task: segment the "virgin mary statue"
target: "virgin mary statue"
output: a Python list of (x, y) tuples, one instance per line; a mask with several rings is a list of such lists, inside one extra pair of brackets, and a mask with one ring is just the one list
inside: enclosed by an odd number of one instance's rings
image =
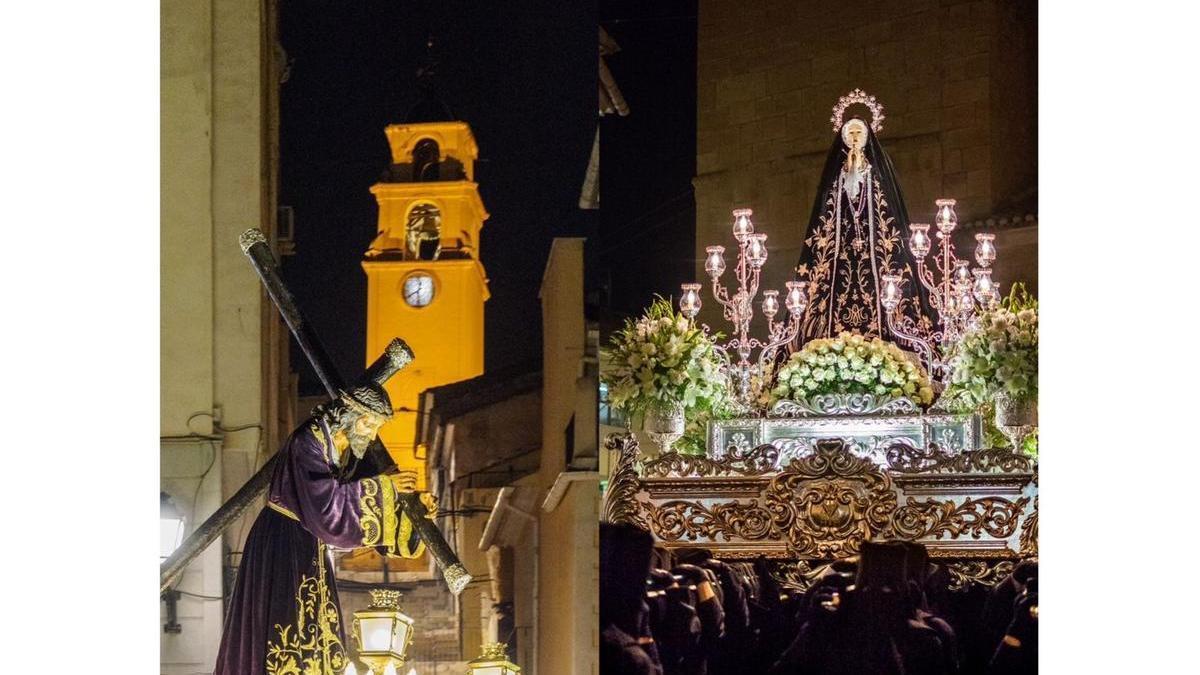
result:
[[(835, 135), (822, 174), (817, 196), (806, 230), (797, 273), (808, 280), (810, 303), (803, 317), (798, 340), (800, 345), (814, 338), (829, 337), (845, 331), (886, 339), (907, 347), (907, 341), (893, 334), (881, 300), (882, 275), (891, 274), (900, 276), (901, 299), (894, 320), (911, 319), (910, 325), (927, 335), (932, 329), (934, 315), (923, 285), (916, 280), (916, 264), (906, 245), (909, 237), (909, 219), (891, 161), (875, 136), (882, 127), (882, 107), (859, 89), (840, 99), (831, 119)], [(842, 123), (844, 109), (857, 102), (866, 105), (873, 115), (869, 125), (857, 116)]]

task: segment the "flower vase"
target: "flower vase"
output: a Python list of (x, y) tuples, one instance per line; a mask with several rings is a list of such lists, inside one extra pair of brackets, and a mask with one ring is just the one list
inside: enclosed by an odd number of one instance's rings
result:
[(1036, 400), (1020, 400), (1014, 399), (1006, 394), (1002, 393), (997, 395), (995, 402), (995, 422), (998, 429), (1007, 437), (1011, 444), (1013, 452), (1021, 452), (1024, 446), (1024, 441), (1035, 428)]
[(650, 407), (645, 412), (643, 422), (643, 430), (658, 446), (661, 453), (671, 452), (673, 443), (683, 436), (685, 426), (684, 407), (682, 403), (674, 402)]

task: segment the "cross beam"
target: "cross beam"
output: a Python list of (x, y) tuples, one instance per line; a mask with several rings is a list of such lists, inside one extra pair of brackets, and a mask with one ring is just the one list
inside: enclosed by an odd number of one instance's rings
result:
[[(315, 334), (305, 320), (279, 273), (279, 265), (262, 232), (252, 228), (241, 235), (240, 244), (265, 286), (267, 291), (331, 398), (336, 398), (344, 383)], [(195, 530), (161, 566), (160, 590), (166, 590), (192, 560), (210, 545), (231, 523), (239, 518), (266, 490), (277, 459), (277, 453), (234, 495)], [(399, 503), (439, 567), (450, 590), (457, 596), (472, 578), (436, 526), (427, 516), (428, 512), (415, 492), (402, 492), (399, 496)], [(390, 343), (384, 354), (366, 370), (363, 378), (381, 384), (412, 359), (412, 353), (398, 337)], [(378, 437), (372, 441), (366, 455), (380, 472), (395, 473), (395, 465)]]

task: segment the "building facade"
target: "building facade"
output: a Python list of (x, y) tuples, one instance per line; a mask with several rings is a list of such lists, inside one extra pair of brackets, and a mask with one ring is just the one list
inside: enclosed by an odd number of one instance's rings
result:
[(429, 451), (430, 488), (456, 516), (442, 527), (453, 534), (461, 558), (477, 578), (459, 598), (458, 625), (463, 659), (476, 656), (482, 642), (508, 642), (510, 658), (528, 673), (598, 673), (598, 577), (599, 459), (597, 439), (597, 331), (585, 323), (583, 301), (583, 239), (554, 239), (541, 287), (543, 314), (543, 358), (539, 369), (508, 373), (490, 373), (476, 379), (427, 391), (422, 399), (420, 441)]
[[(237, 242), (241, 232), (254, 226), (275, 238), (276, 129), (279, 71), (274, 44), (274, 3), (257, 0), (163, 0), (161, 14), (160, 431), (161, 491), (183, 518), (187, 536), (255, 473), (293, 425), (291, 385), (286, 364), (286, 334)], [(222, 601), (238, 563), (243, 541), (258, 510), (253, 507), (189, 566), (173, 588), (171, 601), (161, 603), (161, 672), (167, 675), (213, 671), (226, 607)]]

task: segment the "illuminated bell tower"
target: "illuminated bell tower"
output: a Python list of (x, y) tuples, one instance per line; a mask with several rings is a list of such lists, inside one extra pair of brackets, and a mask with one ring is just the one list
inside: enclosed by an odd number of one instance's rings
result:
[(425, 457), (414, 447), (419, 394), (426, 389), (475, 377), (483, 373), (484, 302), (490, 297), (485, 271), (479, 259), (479, 234), (487, 214), (474, 181), (474, 164), (479, 152), (469, 126), (461, 120), (391, 125), (385, 131), (390, 147), (392, 164), (383, 180), (370, 188), (379, 206), (378, 232), (362, 263), (368, 279), (367, 332), (366, 354), (370, 358), (380, 353), (392, 338), (400, 336), (413, 348), (415, 360), (385, 385), (398, 413), (381, 431), (381, 437), (401, 470), (416, 472), (421, 490), (426, 484)]

